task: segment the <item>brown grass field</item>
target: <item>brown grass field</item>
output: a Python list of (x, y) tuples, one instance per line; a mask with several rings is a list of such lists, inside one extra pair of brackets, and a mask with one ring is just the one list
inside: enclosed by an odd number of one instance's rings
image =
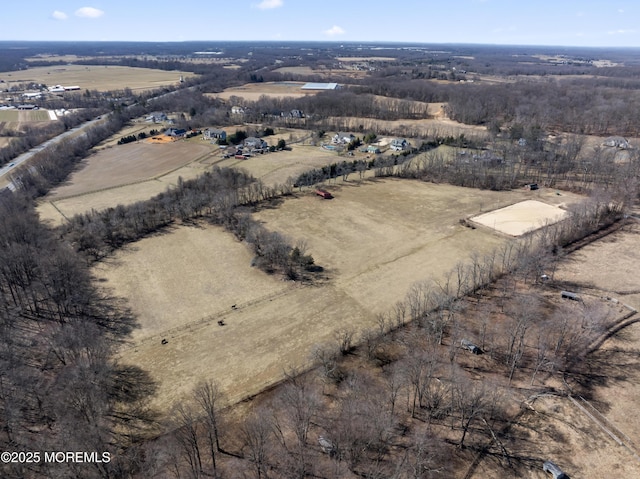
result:
[(313, 95), (318, 92), (312, 91), (305, 91), (300, 89), (306, 82), (294, 82), (289, 81), (285, 82), (275, 82), (253, 83), (246, 84), (241, 86), (228, 88), (219, 93), (211, 93), (206, 95), (216, 98), (220, 98), (228, 101), (233, 96), (243, 98), (248, 101), (255, 101), (259, 100), (261, 96), (277, 97), (300, 98), (309, 95)]
[(46, 122), (51, 121), (47, 110), (0, 110), (0, 122)]
[(73, 173), (67, 185), (58, 188), (47, 196), (52, 200), (64, 197), (82, 194), (105, 188), (113, 187), (145, 180), (161, 175), (209, 154), (211, 150), (208, 145), (180, 141), (162, 145), (149, 144), (145, 140), (98, 151), (95, 155), (84, 160), (77, 171)]
[[(484, 252), (506, 240), (490, 231), (465, 229), (457, 220), (484, 207), (500, 207), (528, 197), (535, 192), (489, 192), (403, 180), (386, 179), (351, 182), (331, 188), (337, 198), (325, 202), (309, 192), (286, 200), (278, 207), (264, 209), (255, 216), (270, 229), (280, 231), (293, 240), (305, 240), (317, 263), (325, 268), (326, 279), (314, 285), (300, 285), (269, 276), (250, 267), (251, 253), (229, 234), (213, 226), (181, 227), (167, 234), (141, 240), (97, 267), (95, 273), (116, 295), (128, 298), (141, 326), (121, 355), (122, 359), (148, 369), (161, 386), (157, 402), (163, 409), (181, 398), (199, 379), (212, 378), (219, 381), (232, 402), (251, 395), (280, 380), (286, 367), (307, 367), (313, 346), (331, 341), (337, 330), (347, 327), (359, 332), (376, 326), (376, 314), (388, 311), (398, 299), (402, 299), (414, 282), (437, 279), (473, 251)], [(216, 322), (221, 319), (227, 324), (221, 327)]]
[(185, 79), (197, 75), (188, 72), (156, 70), (152, 69), (115, 66), (105, 66), (65, 65), (61, 66), (36, 67), (20, 71), (4, 72), (0, 74), (0, 78), (5, 80), (8, 84), (33, 82), (40, 83), (50, 86), (58, 84), (66, 86), (76, 85), (81, 87), (81, 91), (89, 89), (98, 91), (121, 90), (127, 87), (135, 91), (154, 89), (167, 85), (175, 84), (179, 81), (181, 74)]
[[(184, 141), (172, 142), (168, 144), (150, 144), (145, 141), (123, 145), (110, 146), (125, 134), (131, 134), (137, 131), (137, 127), (133, 126), (119, 133), (96, 148), (95, 153), (82, 161), (80, 167), (65, 184), (51, 191), (40, 203), (38, 211), (42, 219), (57, 225), (73, 215), (94, 209), (98, 210), (148, 199), (177, 183), (178, 177), (189, 179), (196, 177), (212, 166), (243, 168), (269, 185), (285, 182), (289, 176), (294, 177), (307, 170), (343, 160), (337, 153), (324, 151), (320, 148), (301, 144), (294, 144), (291, 150), (260, 155), (246, 160), (239, 160), (234, 158), (222, 159), (223, 151), (217, 146), (203, 141), (198, 137)], [(291, 130), (267, 138), (273, 144), (283, 137), (287, 141), (301, 137), (302, 131)], [(145, 124), (144, 132), (158, 126), (150, 124)]]

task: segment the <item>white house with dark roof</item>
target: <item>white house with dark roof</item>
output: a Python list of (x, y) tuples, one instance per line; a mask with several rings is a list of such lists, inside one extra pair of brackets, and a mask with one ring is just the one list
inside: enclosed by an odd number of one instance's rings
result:
[(254, 150), (260, 150), (268, 148), (267, 142), (260, 138), (254, 137), (249, 137), (244, 140), (243, 144), (245, 149)]
[(352, 134), (343, 132), (337, 132), (332, 138), (332, 143), (335, 144), (347, 144), (354, 140), (355, 138), (356, 137)]
[(396, 138), (391, 141), (390, 148), (393, 151), (401, 151), (405, 150), (409, 148), (409, 143), (406, 139), (402, 138)]
[(153, 112), (148, 115), (145, 119), (147, 122), (159, 123), (167, 120), (167, 116), (165, 113), (161, 112)]

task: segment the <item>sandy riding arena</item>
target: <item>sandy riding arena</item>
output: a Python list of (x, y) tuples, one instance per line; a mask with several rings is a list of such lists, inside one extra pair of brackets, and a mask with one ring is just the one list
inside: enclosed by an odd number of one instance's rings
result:
[(553, 206), (536, 200), (527, 200), (509, 206), (470, 218), (474, 222), (486, 226), (508, 235), (517, 237), (540, 228), (544, 226), (558, 222), (566, 217), (567, 212), (557, 206)]

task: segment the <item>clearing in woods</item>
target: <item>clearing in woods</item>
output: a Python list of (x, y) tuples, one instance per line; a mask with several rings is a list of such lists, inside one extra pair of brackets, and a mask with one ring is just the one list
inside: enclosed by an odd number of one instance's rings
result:
[(165, 410), (188, 393), (197, 381), (209, 378), (218, 380), (232, 403), (254, 394), (282, 379), (287, 367), (308, 367), (313, 346), (333, 341), (337, 330), (348, 328), (360, 333), (377, 325), (376, 315), (387, 311), (406, 294), (414, 282), (438, 279), (475, 251), (482, 254), (507, 240), (491, 231), (462, 227), (458, 219), (478, 211), (481, 205), (499, 207), (533, 196), (554, 201), (556, 196), (539, 191), (492, 192), (406, 180), (388, 179), (344, 183), (331, 189), (336, 199), (324, 201), (311, 193), (285, 199), (279, 207), (263, 209), (254, 215), (270, 230), (280, 231), (294, 241), (305, 240), (318, 265), (324, 266), (326, 278), (314, 285), (286, 282), (250, 267), (251, 252), (231, 235), (214, 226), (181, 227), (167, 234), (146, 238), (127, 247), (96, 267), (95, 272), (116, 295), (128, 298), (141, 326), (121, 353), (121, 360), (141, 366), (159, 382), (158, 406)]
[(220, 98), (228, 101), (233, 96), (243, 98), (248, 101), (258, 101), (262, 96), (275, 97), (299, 98), (310, 95), (314, 95), (318, 93), (317, 91), (306, 91), (300, 89), (306, 82), (281, 81), (283, 82), (271, 82), (251, 83), (240, 86), (228, 88), (219, 93), (211, 93), (206, 95), (216, 98)]

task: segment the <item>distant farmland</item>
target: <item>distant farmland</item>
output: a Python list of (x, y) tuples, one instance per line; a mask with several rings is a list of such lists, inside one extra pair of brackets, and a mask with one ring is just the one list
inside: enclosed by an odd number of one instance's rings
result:
[(78, 85), (83, 91), (89, 89), (98, 91), (121, 90), (127, 88), (136, 91), (153, 89), (168, 85), (177, 84), (181, 76), (185, 78), (198, 76), (190, 72), (174, 71), (129, 67), (97, 65), (86, 66), (82, 65), (66, 65), (60, 66), (35, 67), (25, 70), (0, 73), (0, 78), (10, 85), (14, 83), (40, 83), (50, 86), (59, 84), (67, 86)]
[(51, 121), (47, 110), (17, 110), (14, 109), (10, 110), (0, 110), (0, 122), (40, 122)]

